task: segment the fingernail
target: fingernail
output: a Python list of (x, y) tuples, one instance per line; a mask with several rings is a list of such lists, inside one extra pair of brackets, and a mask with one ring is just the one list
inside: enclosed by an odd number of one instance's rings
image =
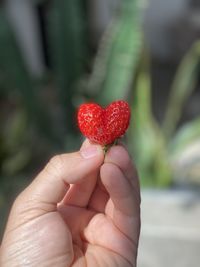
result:
[(80, 151), (81, 154), (83, 158), (88, 159), (93, 157), (97, 155), (98, 153), (98, 147), (94, 145), (92, 146), (90, 146), (81, 150)]

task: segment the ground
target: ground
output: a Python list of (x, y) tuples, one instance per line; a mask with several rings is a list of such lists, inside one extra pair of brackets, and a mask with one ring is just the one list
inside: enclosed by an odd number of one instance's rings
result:
[(200, 261), (200, 195), (198, 191), (186, 190), (142, 190), (142, 226), (139, 250), (138, 259), (138, 267), (199, 267)]

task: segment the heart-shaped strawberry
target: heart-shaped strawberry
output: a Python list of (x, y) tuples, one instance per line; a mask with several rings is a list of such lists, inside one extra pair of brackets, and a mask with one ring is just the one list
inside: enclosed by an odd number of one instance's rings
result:
[(104, 109), (99, 105), (95, 103), (91, 103), (83, 104), (79, 107), (78, 114), (78, 124), (82, 134), (90, 140), (99, 144), (103, 145), (107, 145), (112, 143), (118, 138), (124, 135), (129, 125), (130, 117), (131, 112), (128, 103), (122, 100), (117, 101), (113, 102), (108, 106)]

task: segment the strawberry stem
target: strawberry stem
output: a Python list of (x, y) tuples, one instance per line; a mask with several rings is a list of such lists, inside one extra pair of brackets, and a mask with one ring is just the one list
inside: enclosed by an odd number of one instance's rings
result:
[(105, 156), (108, 150), (113, 146), (118, 144), (118, 139), (115, 139), (114, 142), (113, 142), (110, 144), (104, 145), (103, 148), (104, 156)]

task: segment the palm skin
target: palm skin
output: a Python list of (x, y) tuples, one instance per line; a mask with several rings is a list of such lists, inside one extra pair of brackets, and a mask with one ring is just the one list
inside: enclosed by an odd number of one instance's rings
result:
[[(53, 192), (53, 188), (49, 189), (46, 196), (43, 188), (37, 186), (41, 181), (40, 177), (28, 188), (18, 198), (15, 203), (10, 216), (2, 244), (0, 262), (2, 267), (23, 266), (40, 266), (44, 267), (51, 266), (66, 267), (70, 266), (77, 267), (118, 266), (123, 267), (136, 266), (137, 248), (140, 226), (140, 220), (139, 205), (140, 201), (139, 186), (135, 170), (127, 153), (123, 147), (117, 146), (108, 153), (105, 158), (101, 155), (96, 163), (86, 163), (92, 165), (94, 168), (80, 174), (83, 176), (80, 180), (66, 182), (62, 189), (62, 196), (61, 201), (48, 200), (48, 193)], [(48, 174), (50, 177), (55, 170), (57, 162), (54, 159), (48, 165), (42, 173), (42, 177)], [(87, 140), (82, 148), (89, 146)], [(51, 198), (58, 198), (58, 195)], [(77, 174), (75, 180), (80, 175)]]

